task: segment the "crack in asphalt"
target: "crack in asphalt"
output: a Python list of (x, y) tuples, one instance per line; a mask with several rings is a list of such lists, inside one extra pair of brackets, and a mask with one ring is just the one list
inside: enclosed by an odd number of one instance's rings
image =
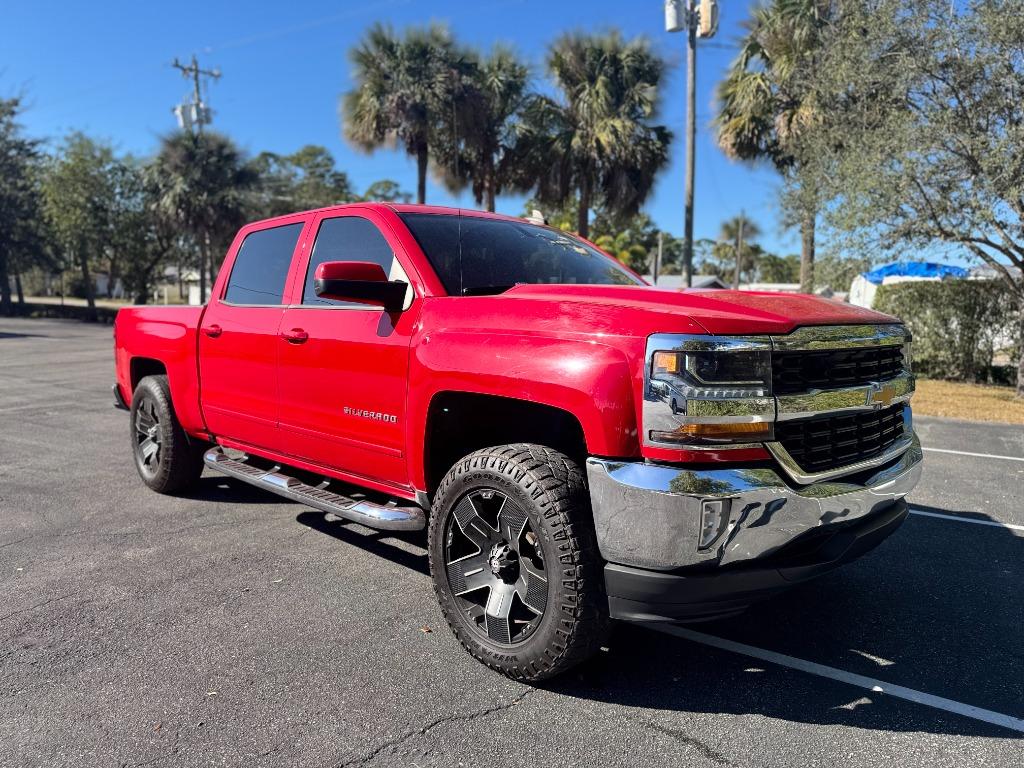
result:
[(41, 533), (30, 535), (14, 541), (0, 544), (0, 548), (10, 546), (25, 541), (36, 539), (56, 538), (78, 536), (87, 536), (99, 538), (110, 537), (116, 538), (148, 535), (161, 536), (168, 536), (192, 531), (221, 526), (234, 525), (268, 519), (266, 515), (257, 517), (195, 525), (171, 530), (158, 530), (101, 531), (79, 530)]
[(536, 689), (529, 689), (505, 704), (480, 709), (467, 714), (452, 714), (437, 719), (417, 729), (385, 742), (363, 757), (355, 758), (339, 764), (334, 768), (348, 768), (359, 765), (365, 765), (389, 748), (398, 746), (418, 735), (424, 735), (439, 725), (454, 722), (467, 722), (491, 715), (496, 712), (508, 710), (520, 703)]
[(694, 749), (702, 756), (720, 765), (731, 766), (738, 766), (732, 761), (709, 745), (679, 730), (660, 725), (654, 722), (628, 717), (626, 718), (646, 728), (667, 736), (678, 742)]
[(13, 611), (4, 615), (0, 616), (0, 621), (4, 620), (13, 616), (23, 613), (29, 612), (55, 602), (69, 598), (81, 592), (81, 590), (75, 590), (75, 591), (54, 597), (32, 606), (26, 608)]

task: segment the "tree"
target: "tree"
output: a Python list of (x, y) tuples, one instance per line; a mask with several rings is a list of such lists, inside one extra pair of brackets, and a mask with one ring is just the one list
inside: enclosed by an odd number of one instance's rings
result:
[(804, 136), (813, 131), (820, 118), (820, 108), (802, 74), (821, 48), (823, 35), (833, 14), (833, 0), (771, 0), (754, 9), (752, 19), (747, 23), (740, 53), (717, 90), (718, 110), (716, 121), (719, 144), (730, 158), (771, 162), (787, 181), (791, 193), (784, 198), (800, 227), (802, 244), (800, 290), (810, 293), (814, 285), (815, 228), (819, 202), (815, 185), (809, 181), (804, 166), (807, 153), (803, 145)]
[(455, 122), (456, 132), (440, 144), (444, 178), (448, 186), (456, 190), (470, 185), (477, 204), (493, 212), (496, 196), (506, 189), (524, 191), (533, 185), (531, 174), (525, 172), (518, 144), (523, 113), (532, 97), (528, 90), (528, 68), (507, 48), (497, 47), (489, 56), (480, 61), (472, 60), (460, 109)]
[(164, 213), (176, 221), (191, 238), (200, 277), (200, 292), (205, 302), (208, 269), (211, 281), (213, 277), (212, 253), (215, 247), (225, 247), (234, 233), (247, 217), (252, 203), (252, 193), (258, 178), (257, 172), (244, 158), (231, 140), (213, 132), (198, 134), (178, 132), (162, 138), (159, 153), (153, 165), (160, 203)]
[(146, 304), (150, 299), (159, 268), (181, 255), (182, 238), (177, 221), (162, 205), (162, 183), (156, 163), (142, 164), (128, 158), (120, 164), (118, 176), (118, 196), (113, 218), (110, 242), (112, 249), (120, 254), (121, 276), (127, 292), (135, 304)]
[(560, 92), (559, 100), (540, 96), (530, 102), (523, 134), (524, 168), (537, 179), (537, 199), (548, 205), (561, 206), (569, 197), (577, 197), (577, 231), (585, 238), (589, 233), (589, 215), (591, 208), (602, 207), (612, 216), (627, 217), (634, 215), (652, 190), (656, 174), (667, 162), (671, 132), (664, 126), (650, 124), (658, 109), (658, 92), (667, 64), (651, 51), (649, 44), (642, 38), (626, 42), (615, 32), (602, 36), (571, 34), (561, 37), (551, 46), (546, 64)]
[[(761, 228), (746, 216), (734, 216), (723, 221), (718, 233), (718, 240), (712, 248), (712, 253), (717, 261), (725, 266), (723, 278), (735, 286), (735, 280), (745, 273), (750, 283), (750, 277), (757, 268), (758, 262), (763, 252), (756, 242), (761, 236)], [(740, 223), (742, 224), (743, 236), (743, 247), (738, 255), (739, 269), (736, 269), (736, 246), (739, 236)]]
[(412, 195), (402, 189), (396, 181), (388, 179), (384, 179), (373, 182), (367, 189), (361, 198), (367, 201), (375, 201), (405, 203), (410, 203)]
[(71, 133), (44, 175), (43, 189), (44, 207), (53, 239), (63, 259), (68, 259), (78, 267), (88, 308), (87, 319), (95, 321), (96, 317), (93, 266), (108, 246), (117, 192), (114, 152), (109, 145), (95, 141), (79, 133)]
[(309, 210), (354, 201), (356, 197), (346, 173), (336, 168), (334, 158), (325, 147), (317, 145), (307, 145), (292, 154), (282, 155), (264, 151), (253, 160), (253, 167), (259, 178), (257, 197), (260, 215), (266, 218), (304, 210)]
[(20, 287), (20, 272), (24, 266), (37, 260), (42, 248), (41, 216), (42, 200), (39, 182), (39, 142), (23, 136), (17, 117), (21, 108), (20, 99), (0, 99), (0, 314), (9, 315), (13, 312), (10, 281), (12, 273)]
[[(798, 283), (800, 279), (801, 256), (797, 254), (793, 254), (782, 257), (769, 253), (764, 253), (758, 258), (757, 271), (759, 281), (767, 283)], [(816, 269), (816, 273), (821, 271)]]
[(627, 222), (619, 223), (613, 217), (609, 217), (602, 210), (595, 215), (594, 226), (594, 243), (639, 274), (649, 274), (652, 267), (652, 256), (657, 251), (658, 231), (650, 217), (644, 213), (639, 213)]
[[(990, 266), (1018, 299), (1021, 328), (1024, 324), (1024, 100), (1024, 18), (1018, 1), (978, 0), (953, 6), (946, 0), (848, 0), (831, 28), (826, 52), (806, 74), (807, 87), (813, 87), (826, 119), (812, 146), (820, 159), (817, 178), (831, 200), (828, 211), (830, 224), (876, 250), (892, 252), (909, 247), (959, 249)], [(1018, 363), (1017, 395), (1024, 398), (1024, 353)]]
[(426, 197), (426, 176), (431, 150), (457, 116), (459, 102), (463, 97), (472, 66), (444, 27), (435, 25), (425, 28), (410, 27), (401, 38), (388, 26), (374, 24), (362, 42), (349, 53), (355, 68), (355, 87), (343, 96), (341, 107), (344, 136), (359, 148), (369, 151), (391, 144), (398, 144), (417, 161), (417, 201), (424, 204)]

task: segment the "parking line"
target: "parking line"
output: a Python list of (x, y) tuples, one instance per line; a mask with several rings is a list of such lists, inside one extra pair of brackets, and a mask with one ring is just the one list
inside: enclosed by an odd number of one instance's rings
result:
[(923, 451), (967, 456), (994, 459), (1024, 462), (1024, 457), (997, 455), (937, 448), (923, 447)]
[(1024, 720), (930, 694), (827, 666), (695, 631), (682, 627), (670, 625), (657, 625), (653, 629), (699, 643), (800, 671), (838, 681), (876, 693), (880, 693), (1024, 733)]
[(992, 526), (1010, 529), (1011, 530), (1024, 532), (1024, 525), (1020, 525), (988, 520), (982, 520), (970, 518), (958, 515), (944, 514), (924, 511), (911, 508), (910, 513), (916, 515), (948, 520), (958, 522)]

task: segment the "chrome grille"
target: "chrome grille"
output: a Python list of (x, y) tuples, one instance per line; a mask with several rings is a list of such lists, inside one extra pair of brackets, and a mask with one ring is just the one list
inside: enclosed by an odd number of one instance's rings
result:
[(777, 395), (801, 393), (817, 389), (824, 390), (855, 386), (891, 379), (901, 374), (905, 368), (901, 346), (888, 345), (874, 347), (811, 351), (777, 351), (772, 354), (773, 393)]
[(779, 422), (775, 428), (775, 437), (801, 469), (808, 473), (826, 472), (870, 459), (883, 453), (904, 435), (904, 405), (900, 404), (882, 410), (850, 413), (843, 413)]

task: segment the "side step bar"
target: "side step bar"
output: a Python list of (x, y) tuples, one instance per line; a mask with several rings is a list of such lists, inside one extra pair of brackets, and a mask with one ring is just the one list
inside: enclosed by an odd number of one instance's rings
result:
[(398, 531), (423, 530), (427, 519), (424, 512), (420, 507), (383, 505), (364, 500), (353, 499), (322, 488), (309, 485), (284, 473), (279, 465), (266, 470), (249, 464), (242, 460), (232, 459), (218, 447), (206, 452), (204, 459), (205, 465), (217, 471), (291, 500), (375, 529)]

